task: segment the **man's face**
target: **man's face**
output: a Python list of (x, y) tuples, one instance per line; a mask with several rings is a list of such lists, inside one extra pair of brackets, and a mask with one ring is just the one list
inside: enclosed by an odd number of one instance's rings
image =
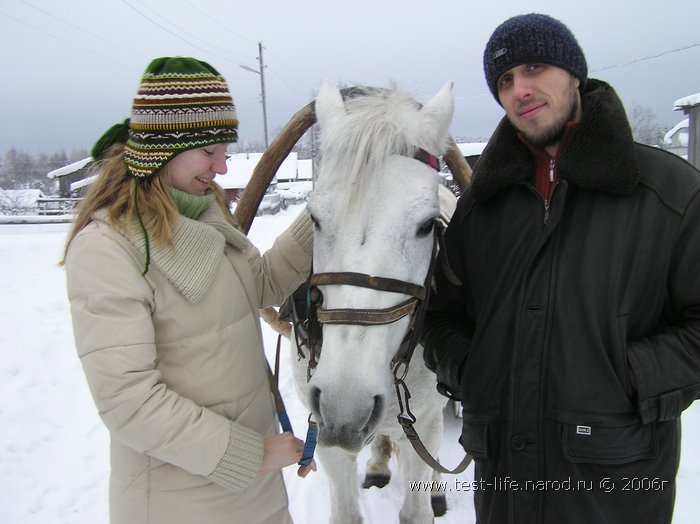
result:
[(522, 64), (509, 70), (500, 77), (497, 84), (499, 99), (510, 121), (524, 136), (533, 145), (556, 152), (556, 147), (569, 121), (581, 121), (581, 102), (578, 88), (580, 81), (565, 70), (552, 65), (542, 64)]

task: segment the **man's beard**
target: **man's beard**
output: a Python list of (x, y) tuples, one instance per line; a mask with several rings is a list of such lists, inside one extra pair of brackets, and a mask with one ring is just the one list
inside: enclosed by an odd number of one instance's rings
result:
[(548, 127), (535, 132), (530, 132), (519, 128), (529, 143), (535, 147), (544, 148), (557, 144), (563, 136), (568, 122), (575, 120), (578, 109), (578, 89), (576, 85), (572, 80), (569, 91), (568, 102), (568, 111), (562, 111), (562, 116)]

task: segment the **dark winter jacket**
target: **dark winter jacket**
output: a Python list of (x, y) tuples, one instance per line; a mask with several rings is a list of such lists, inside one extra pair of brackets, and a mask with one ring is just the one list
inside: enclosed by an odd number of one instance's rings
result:
[(609, 85), (589, 79), (583, 98), (583, 115), (555, 166), (559, 181), (551, 199), (547, 220), (543, 199), (532, 186), (533, 158), (506, 118), (501, 122), (475, 169), (472, 186), (462, 195), (445, 237), (449, 265), (462, 282), (459, 286), (438, 269), (438, 292), (432, 296), (424, 336), (426, 365), (437, 373), (441, 391), (463, 401), (462, 446), (476, 458), (475, 499), (478, 523), (668, 523), (671, 519), (679, 454), (681, 413), (700, 393), (700, 175), (689, 163), (669, 153), (634, 143), (621, 103)]

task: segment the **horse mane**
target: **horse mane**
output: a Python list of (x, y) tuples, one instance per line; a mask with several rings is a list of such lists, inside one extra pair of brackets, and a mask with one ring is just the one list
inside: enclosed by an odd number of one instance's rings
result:
[(342, 197), (346, 210), (360, 202), (360, 195), (372, 194), (370, 184), (377, 184), (390, 155), (399, 155), (414, 156), (419, 147), (407, 138), (415, 134), (407, 131), (415, 128), (420, 104), (404, 91), (393, 85), (391, 89), (363, 88), (355, 89), (345, 101), (346, 114), (342, 123), (323, 130), (321, 141), (321, 151), (319, 183), (326, 187), (343, 188)]

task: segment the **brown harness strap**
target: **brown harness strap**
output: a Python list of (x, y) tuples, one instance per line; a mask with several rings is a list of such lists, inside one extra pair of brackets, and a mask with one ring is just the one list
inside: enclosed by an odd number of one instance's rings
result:
[(313, 275), (310, 280), (310, 286), (331, 285), (348, 285), (367, 288), (379, 291), (384, 291), (405, 294), (422, 300), (426, 298), (427, 292), (425, 287), (417, 284), (386, 277), (371, 276), (363, 273), (347, 272), (336, 272), (332, 273), (317, 273)]
[(417, 303), (416, 299), (410, 299), (393, 307), (381, 309), (371, 309), (373, 310), (348, 308), (328, 309), (317, 307), (317, 319), (322, 324), (376, 325), (382, 325), (392, 323), (412, 313), (415, 308)]
[(451, 470), (444, 467), (435, 459), (425, 447), (418, 434), (413, 426), (413, 422), (408, 419), (403, 417), (399, 417), (399, 422), (402, 426), (405, 435), (413, 447), (417, 454), (421, 457), (424, 462), (435, 470), (445, 474), (458, 474), (463, 472), (469, 466), (472, 461), (472, 456), (467, 454), (457, 466)]

